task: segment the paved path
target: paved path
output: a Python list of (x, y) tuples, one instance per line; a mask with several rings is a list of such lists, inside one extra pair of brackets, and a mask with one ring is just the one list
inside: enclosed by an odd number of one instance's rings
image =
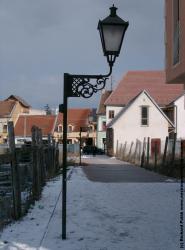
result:
[[(5, 229), (0, 238), (0, 249), (7, 250), (104, 250), (170, 250), (179, 249), (180, 229), (179, 223), (180, 201), (180, 187), (179, 183), (164, 183), (166, 182), (141, 183), (131, 182), (131, 179), (142, 179), (143, 172), (147, 179), (151, 179), (161, 180), (161, 176), (152, 177), (153, 173), (144, 170), (110, 158), (97, 156), (99, 157), (82, 160), (90, 165), (84, 167), (84, 172), (79, 168), (73, 168), (68, 172), (67, 205), (67, 240), (63, 241), (61, 238), (62, 221), (61, 216), (61, 190), (62, 176), (59, 176), (53, 180), (49, 181), (43, 190), (42, 197), (22, 220), (14, 223)], [(91, 181), (86, 178), (85, 171), (90, 172), (90, 176), (94, 173), (93, 180), (101, 179), (103, 183)], [(118, 182), (119, 177), (119, 183), (110, 183), (110, 181)], [(128, 178), (131, 183), (125, 183)]]
[(159, 174), (142, 168), (131, 164), (130, 163), (121, 161), (114, 158), (112, 158), (108, 157), (104, 155), (102, 156), (94, 156), (96, 157), (90, 156), (86, 157), (85, 155), (81, 162), (88, 164), (85, 166), (83, 166), (83, 170), (89, 180), (97, 182), (109, 182), (114, 183), (119, 182), (117, 183), (124, 182), (164, 182), (169, 180), (169, 177), (164, 176)]

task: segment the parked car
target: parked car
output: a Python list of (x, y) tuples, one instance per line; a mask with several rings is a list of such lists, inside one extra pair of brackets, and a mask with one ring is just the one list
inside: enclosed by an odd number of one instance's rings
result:
[(84, 146), (82, 150), (83, 154), (90, 155), (90, 154), (94, 155), (99, 154), (97, 155), (104, 154), (104, 151), (103, 150), (96, 147), (97, 146), (88, 145), (86, 146)]

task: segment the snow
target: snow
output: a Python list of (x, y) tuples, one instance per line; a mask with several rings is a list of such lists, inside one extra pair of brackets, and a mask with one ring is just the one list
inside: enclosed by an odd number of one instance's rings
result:
[(61, 240), (61, 230), (62, 226), (61, 215), (61, 191), (62, 175), (49, 182), (44, 189), (42, 197), (22, 220), (10, 225), (4, 229), (0, 238), (0, 249), (15, 250), (31, 250), (35, 249), (44, 250), (55, 250), (59, 249), (68, 250), (143, 250), (172, 250), (179, 249), (179, 241), (180, 235), (179, 224), (180, 202), (180, 184), (175, 182), (157, 183), (104, 183), (92, 182), (87, 179), (80, 167), (76, 168), (72, 168), (68, 182), (67, 209), (67, 240)]
[(82, 159), (86, 159), (91, 158), (94, 156), (92, 155), (82, 155)]

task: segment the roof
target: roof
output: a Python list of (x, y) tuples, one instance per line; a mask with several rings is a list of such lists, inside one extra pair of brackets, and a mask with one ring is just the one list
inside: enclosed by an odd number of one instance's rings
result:
[(31, 130), (32, 126), (36, 126), (42, 129), (42, 134), (45, 136), (49, 135), (47, 134), (52, 134), (54, 131), (56, 120), (56, 116), (54, 115), (23, 115), (19, 116), (17, 123), (16, 121), (15, 130), (15, 136), (31, 136)]
[(174, 104), (177, 100), (184, 96), (185, 96), (185, 92), (183, 93), (173, 100), (173, 102), (169, 103), (169, 106)]
[(104, 91), (103, 91), (101, 96), (99, 106), (97, 111), (97, 115), (105, 115), (106, 113), (106, 106), (104, 104), (105, 102), (112, 92), (111, 90), (106, 90)]
[(173, 123), (171, 121), (165, 114), (155, 101), (149, 94), (146, 90), (142, 91), (131, 100), (126, 106), (127, 107), (123, 107), (118, 113), (107, 125), (107, 127), (110, 127), (123, 115), (135, 101), (143, 92), (150, 100), (163, 116), (173, 128), (175, 127)]
[(105, 103), (105, 105), (118, 106), (124, 106), (128, 104), (134, 97), (142, 91), (146, 90), (150, 95), (157, 103), (160, 107), (167, 105), (173, 101), (184, 92), (184, 84), (166, 84), (165, 79), (165, 71), (129, 71), (123, 78), (119, 83), (117, 87), (108, 98)]
[(24, 107), (29, 108), (30, 106), (25, 100), (18, 96), (14, 95), (11, 95), (4, 101), (8, 100), (12, 100), (20, 102)]
[(14, 107), (16, 102), (12, 100), (7, 100), (9, 101), (0, 101), (0, 117), (3, 118), (9, 117)]
[[(67, 121), (68, 125), (72, 125), (73, 127), (73, 132), (78, 132), (80, 131), (80, 127), (86, 127), (88, 124), (88, 119), (91, 114), (92, 110), (93, 109), (68, 109), (68, 117)], [(59, 112), (57, 122), (57, 127), (59, 124), (63, 124), (63, 114)]]

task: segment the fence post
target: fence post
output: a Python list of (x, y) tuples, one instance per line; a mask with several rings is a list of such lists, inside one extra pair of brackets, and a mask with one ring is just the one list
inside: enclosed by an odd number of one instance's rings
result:
[(42, 139), (42, 130), (40, 129), (38, 130), (39, 136), (39, 145), (40, 157), (40, 161), (41, 177), (41, 182), (43, 186), (45, 185), (46, 181), (46, 172), (44, 159), (45, 155), (44, 154), (44, 147)]
[(130, 161), (130, 160), (132, 149), (134, 142), (132, 140), (131, 144), (128, 156), (128, 161)]
[(125, 160), (125, 154), (127, 145), (127, 141), (126, 141), (123, 148), (122, 155), (122, 160)]
[(37, 159), (38, 161), (37, 154), (38, 153), (37, 150), (38, 150), (37, 147), (37, 127), (35, 126), (33, 126), (31, 130), (32, 134), (32, 161), (33, 173), (33, 177), (32, 175), (33, 179), (32, 188), (33, 198), (34, 200), (38, 200), (39, 198), (39, 193), (40, 195), (39, 188), (39, 179), (38, 168)]
[(166, 136), (165, 145), (163, 157), (162, 164), (164, 167), (166, 163), (167, 152), (168, 142), (168, 138), (169, 140), (168, 136)]
[(49, 177), (53, 176), (52, 175), (52, 151), (51, 146), (52, 148), (51, 143), (51, 134), (48, 134), (48, 167)]
[(38, 192), (38, 196), (39, 194), (38, 198), (40, 198), (41, 194), (42, 186), (42, 178), (41, 163), (40, 145), (40, 136), (39, 129), (37, 126), (36, 131), (36, 146), (37, 146), (36, 148), (37, 152), (36, 154), (37, 158), (36, 156), (37, 160), (37, 176)]
[(21, 197), (20, 180), (19, 171), (19, 167), (17, 163), (16, 155), (15, 140), (14, 130), (13, 123), (11, 120), (9, 123), (8, 121), (8, 133), (9, 145), (11, 156), (11, 169), (12, 177), (13, 195), (13, 201), (14, 213), (14, 217), (15, 219), (19, 219), (21, 216)]
[(56, 160), (55, 156), (56, 158), (56, 143), (54, 139), (52, 137), (52, 159), (53, 171), (53, 175), (55, 175), (56, 171), (56, 163), (55, 158)]
[(150, 137), (148, 137), (147, 140), (147, 167), (149, 167), (149, 163), (150, 151)]
[(141, 165), (139, 166), (144, 167), (145, 155), (145, 142), (146, 144), (145, 139), (144, 137), (143, 144), (143, 149), (141, 159)]
[(119, 154), (118, 159), (121, 160), (122, 154), (122, 147), (123, 147), (122, 143), (121, 143), (119, 151)]
[(157, 169), (157, 141), (155, 141), (155, 146), (154, 159), (154, 167), (156, 171)]
[(119, 141), (117, 139), (116, 150), (116, 157), (118, 157), (118, 149)]
[(55, 157), (56, 171), (57, 173), (59, 170), (59, 152), (58, 141), (56, 144), (56, 150)]
[(172, 151), (172, 156), (171, 163), (173, 166), (175, 158), (176, 142), (177, 136), (177, 135), (178, 134), (174, 133), (174, 137)]
[(138, 140), (139, 149), (138, 156), (138, 165), (140, 163), (141, 157), (141, 150), (142, 144), (141, 146), (141, 141)]
[(133, 158), (133, 163), (136, 163), (137, 159), (136, 161), (137, 158), (136, 156), (137, 156), (138, 142), (137, 138), (136, 140), (136, 144)]

